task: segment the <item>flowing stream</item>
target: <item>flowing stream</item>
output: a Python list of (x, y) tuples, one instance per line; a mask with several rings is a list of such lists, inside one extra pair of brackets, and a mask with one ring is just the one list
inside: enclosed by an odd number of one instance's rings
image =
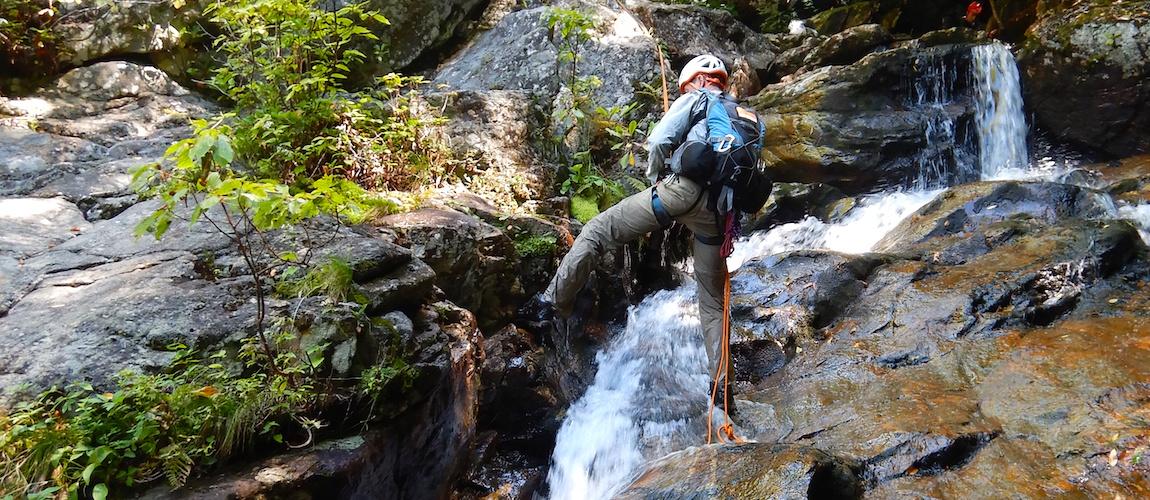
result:
[[(645, 462), (703, 442), (709, 379), (692, 284), (675, 290), (657, 292), (630, 309), (625, 327), (597, 357), (598, 373), (584, 396), (573, 404), (558, 434), (547, 481), (552, 500), (607, 499), (625, 487)], [(733, 273), (749, 259), (799, 249), (825, 249), (848, 253), (864, 253), (907, 216), (932, 199), (950, 183), (980, 179), (1032, 178), (1045, 173), (1029, 164), (1018, 74), (1011, 51), (997, 43), (974, 48), (971, 80), (976, 101), (975, 137), (956, 137), (954, 123), (932, 119), (927, 130), (928, 145), (949, 140), (949, 157), (939, 157), (937, 147), (929, 147), (930, 155), (917, 158), (922, 168), (911, 189), (864, 196), (842, 220), (828, 224), (812, 217), (751, 235), (739, 241), (727, 264)], [(909, 104), (924, 110), (943, 108), (953, 97), (954, 69), (942, 65), (926, 72)], [(1141, 221), (1144, 238), (1150, 225), (1150, 205), (1118, 208), (1119, 216)]]

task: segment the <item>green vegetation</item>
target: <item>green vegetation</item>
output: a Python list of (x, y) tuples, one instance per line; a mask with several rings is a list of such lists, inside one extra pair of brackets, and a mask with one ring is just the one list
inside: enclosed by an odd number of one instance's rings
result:
[(550, 235), (527, 235), (514, 239), (514, 245), (516, 249), (517, 253), (520, 257), (532, 257), (549, 256), (554, 255), (557, 245), (557, 237)]
[(337, 303), (352, 300), (359, 303), (366, 303), (366, 299), (355, 289), (353, 279), (353, 270), (347, 262), (339, 258), (329, 257), (325, 263), (312, 266), (302, 277), (296, 278), (302, 268), (295, 266), (289, 266), (278, 277), (276, 288), (277, 292), (282, 296), (290, 298), (307, 297), (322, 294), (326, 296), (333, 302)]
[(592, 94), (603, 84), (597, 76), (579, 76), (578, 69), (581, 47), (590, 40), (595, 24), (590, 15), (581, 11), (558, 8), (550, 8), (545, 18), (557, 47), (557, 75), (566, 87), (551, 116), (557, 128), (555, 137), (560, 149), (567, 152), (561, 159), (569, 166), (559, 191), (572, 197), (572, 214), (584, 223), (603, 209), (617, 202), (627, 194), (620, 181), (606, 177), (599, 165), (617, 163), (626, 168), (634, 165), (634, 152), (638, 123), (627, 118), (638, 108), (637, 102), (627, 106), (607, 108), (595, 105)]
[[(230, 238), (254, 284), (256, 315), (254, 335), (243, 340), (236, 353), (215, 352), (206, 359), (179, 345), (170, 368), (159, 374), (121, 373), (110, 392), (101, 392), (86, 383), (50, 390), (0, 417), (0, 498), (85, 498), (124, 497), (140, 485), (164, 478), (173, 486), (259, 444), (293, 446), (311, 442), (312, 434), (324, 424), (324, 412), (338, 402), (370, 406), (368, 419), (388, 387), (408, 387), (412, 371), (390, 346), (379, 346), (379, 359), (354, 379), (330, 379), (331, 364), (323, 358), (329, 344), (308, 345), (292, 318), (270, 317), (265, 299), (271, 289), (290, 299), (326, 293), (328, 307), (351, 313), (359, 328), (375, 328), (357, 306), (345, 307), (348, 300), (360, 302), (348, 263), (334, 258), (313, 266), (294, 251), (284, 252), (270, 233), (320, 215), (353, 222), (402, 209), (419, 194), (383, 194), (368, 190), (407, 190), (449, 179), (456, 164), (444, 147), (426, 139), (424, 130), (436, 120), (422, 118), (407, 95), (423, 81), (393, 74), (378, 78), (371, 89), (352, 89), (349, 76), (381, 55), (363, 51), (380, 44), (369, 27), (388, 23), (383, 16), (356, 3), (331, 12), (318, 9), (315, 0), (247, 0), (211, 3), (207, 8), (219, 60), (209, 83), (234, 105), (233, 111), (192, 123), (195, 134), (170, 146), (163, 162), (134, 171), (133, 186), (143, 195), (159, 199), (160, 207), (137, 226), (137, 233), (162, 238), (175, 222), (205, 221)], [(0, 36), (11, 37), (14, 24), (0, 22)], [(344, 409), (341, 418), (355, 418), (359, 410)]]
[(60, 21), (60, 15), (53, 2), (46, 0), (6, 1), (0, 9), (0, 74), (9, 75), (24, 74), (35, 77), (48, 75), (55, 71), (61, 59), (67, 55), (61, 47), (58, 35), (51, 30)]
[(282, 371), (274, 375), (260, 368), (259, 350), (249, 348), (240, 350), (245, 376), (224, 366), (230, 356), (223, 350), (203, 359), (181, 344), (167, 373), (148, 375), (125, 372), (119, 374), (114, 392), (99, 392), (87, 383), (78, 383), (61, 390), (49, 390), (36, 399), (19, 405), (9, 414), (0, 416), (0, 496), (36, 498), (123, 497), (126, 489), (163, 478), (174, 488), (183, 484), (194, 470), (215, 465), (233, 454), (249, 450), (257, 442), (284, 442), (295, 433), (305, 440), (320, 424), (312, 416), (324, 397), (299, 375), (316, 370), (316, 357), (281, 354)]

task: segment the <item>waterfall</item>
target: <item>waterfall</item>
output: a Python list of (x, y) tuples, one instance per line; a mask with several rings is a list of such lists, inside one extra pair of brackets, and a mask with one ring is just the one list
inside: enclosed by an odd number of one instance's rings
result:
[[(572, 405), (557, 436), (548, 483), (552, 500), (576, 500), (609, 498), (629, 482), (642, 463), (688, 446), (703, 444), (709, 379), (697, 312), (694, 284), (674, 290), (657, 292), (630, 309), (625, 327), (597, 357), (598, 371), (586, 394)], [(906, 215), (933, 198), (937, 191), (927, 192), (906, 192), (865, 197), (841, 223), (825, 224), (812, 218), (740, 239), (727, 263), (732, 272), (752, 257), (803, 248), (822, 248), (854, 253), (865, 252)]]
[(973, 48), (972, 68), (976, 111), (976, 133), (978, 137), (978, 157), (982, 179), (986, 180), (1029, 177), (1026, 139), (1027, 129), (1024, 117), (1019, 76), (1014, 58), (1007, 47), (998, 42)]
[(947, 58), (924, 53), (915, 59), (913, 66), (913, 79), (909, 83), (910, 93), (906, 107), (917, 111), (924, 120), (924, 146), (912, 159), (919, 166), (917, 175), (909, 187), (916, 190), (934, 189), (977, 178), (972, 140), (967, 127), (960, 127), (955, 115), (949, 110), (959, 96), (958, 88), (961, 80), (955, 63)]
[(675, 290), (657, 292), (630, 309), (625, 328), (597, 357), (598, 371), (586, 394), (573, 404), (558, 434), (548, 481), (552, 499), (575, 500), (608, 498), (628, 483), (631, 476), (644, 461), (701, 442), (704, 432), (693, 417), (706, 412), (709, 377), (692, 285)]
[(1125, 205), (1117, 208), (1117, 212), (1119, 217), (1131, 220), (1138, 225), (1143, 240), (1150, 246), (1150, 204), (1141, 204), (1137, 205)]

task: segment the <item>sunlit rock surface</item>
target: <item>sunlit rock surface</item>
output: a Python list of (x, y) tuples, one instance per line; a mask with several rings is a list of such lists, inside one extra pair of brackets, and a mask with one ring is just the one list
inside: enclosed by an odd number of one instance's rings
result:
[(1143, 2), (1116, 2), (1092, 0), (1046, 11), (1028, 32), (1018, 61), (1025, 80), (1024, 92), (1038, 124), (1061, 138), (1116, 156), (1150, 153), (1150, 86), (1150, 8)]

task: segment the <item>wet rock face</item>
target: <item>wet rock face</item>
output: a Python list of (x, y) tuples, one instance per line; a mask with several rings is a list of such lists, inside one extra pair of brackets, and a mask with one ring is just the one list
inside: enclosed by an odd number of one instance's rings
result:
[[(875, 245), (875, 251), (895, 251), (911, 244), (923, 242), (931, 238), (959, 235), (982, 228), (992, 223), (1024, 216), (1039, 223), (1050, 224), (1065, 218), (1102, 218), (1110, 215), (1110, 201), (1105, 193), (1074, 185), (1039, 182), (983, 182), (963, 185), (949, 190), (930, 202), (889, 233)], [(935, 242), (931, 244), (948, 254), (962, 245), (945, 247), (951, 240), (944, 243)]]
[[(949, 158), (944, 176), (957, 181), (971, 180), (973, 173), (965, 172), (960, 161), (964, 145), (952, 140), (933, 140), (927, 132), (931, 119), (955, 123), (955, 138), (973, 131), (973, 106), (969, 96), (969, 81), (956, 76), (968, 74), (971, 44), (928, 46), (912, 45), (870, 54), (848, 66), (827, 66), (796, 75), (792, 80), (770, 85), (750, 100), (764, 117), (767, 132), (763, 157), (774, 180), (784, 182), (828, 183), (848, 193), (868, 192), (880, 187), (910, 185), (919, 173), (919, 158)], [(913, 83), (914, 79), (929, 76), (932, 71), (949, 74), (944, 77), (954, 101), (946, 107), (919, 106), (918, 100), (924, 96)]]
[[(1133, 457), (1150, 452), (1150, 427), (1138, 415), (1150, 410), (1142, 382), (1150, 373), (1143, 346), (1150, 332), (1143, 310), (1150, 305), (1148, 250), (1134, 227), (1123, 221), (1085, 219), (1105, 216), (1086, 189), (1056, 184), (1006, 182), (965, 186), (948, 191), (906, 221), (883, 243), (887, 257), (797, 253), (745, 264), (743, 270), (761, 274), (760, 285), (736, 296), (735, 323), (740, 331), (785, 331), (771, 314), (739, 314), (773, 306), (781, 299), (805, 316), (807, 336), (797, 336), (782, 365), (745, 392), (739, 409), (750, 436), (762, 442), (812, 446), (853, 465), (869, 497), (960, 496), (975, 490), (995, 497), (1128, 494), (1146, 488), (1146, 463)], [(830, 283), (842, 291), (840, 300), (818, 299), (823, 280), (848, 275)]]
[(740, 445), (693, 448), (672, 454), (651, 464), (630, 486), (616, 497), (620, 499), (680, 498), (784, 498), (841, 499), (862, 498), (862, 482), (848, 463), (819, 450), (800, 446), (749, 443)]
[(1150, 73), (1150, 12), (1143, 3), (1091, 1), (1046, 11), (1028, 32), (1019, 60), (1028, 108), (1034, 112), (1039, 125), (1061, 138), (1116, 156), (1150, 153), (1150, 136), (1144, 132), (1150, 129), (1150, 89), (1147, 84)]

